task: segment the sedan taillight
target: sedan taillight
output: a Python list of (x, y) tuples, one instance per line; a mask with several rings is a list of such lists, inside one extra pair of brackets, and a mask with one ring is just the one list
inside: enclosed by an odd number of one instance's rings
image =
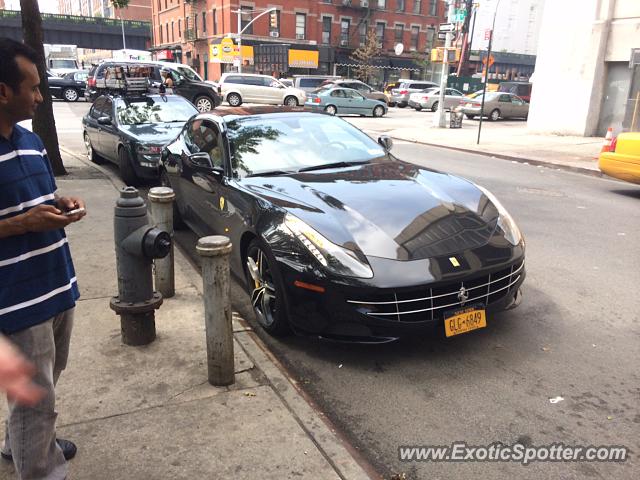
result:
[(89, 78), (87, 81), (88, 86), (92, 88), (95, 88), (96, 86), (96, 82), (95, 78)]
[(409, 93), (408, 90), (402, 90), (400, 91), (399, 92), (400, 95), (405, 95)]
[(424, 101), (428, 101), (429, 100), (429, 96), (423, 96), (422, 98)]
[(611, 140), (609, 147), (609, 152), (615, 152), (617, 145), (617, 137), (613, 137)]
[(321, 99), (318, 97), (314, 98), (313, 99), (313, 103), (321, 103)]

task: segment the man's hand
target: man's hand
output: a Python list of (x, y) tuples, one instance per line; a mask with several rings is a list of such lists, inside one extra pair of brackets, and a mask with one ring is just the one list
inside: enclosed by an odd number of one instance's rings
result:
[(31, 381), (34, 373), (34, 368), (18, 351), (8, 340), (0, 335), (0, 390), (6, 391), (9, 398), (19, 403), (26, 405), (35, 405), (43, 396), (45, 391)]
[[(86, 209), (84, 201), (78, 197), (56, 197), (56, 206), (64, 212), (74, 210), (80, 208)], [(86, 215), (86, 211), (69, 216), (70, 222), (71, 223), (79, 220)]]
[(20, 223), (27, 232), (40, 232), (54, 230), (63, 228), (73, 221), (73, 216), (67, 216), (63, 215), (61, 210), (51, 205), (41, 204), (31, 209), (20, 216)]

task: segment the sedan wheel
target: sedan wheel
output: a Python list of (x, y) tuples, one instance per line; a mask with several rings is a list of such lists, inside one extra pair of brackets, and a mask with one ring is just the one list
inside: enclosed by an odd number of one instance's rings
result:
[(196, 109), (201, 113), (205, 113), (211, 111), (214, 107), (214, 103), (210, 98), (205, 96), (201, 96), (201, 97), (196, 98), (195, 103)]
[(432, 106), (431, 108), (432, 112), (436, 112), (438, 110), (439, 102), (437, 101), (435, 101)]
[(492, 121), (497, 121), (500, 117), (500, 111), (499, 109), (495, 109), (493, 110), (492, 110), (489, 116), (489, 119)]
[(421, 111), (422, 109), (422, 107), (421, 106), (417, 106), (413, 108), (417, 111)]
[(71, 88), (68, 88), (63, 91), (63, 96), (65, 100), (71, 102), (75, 102), (77, 101), (79, 97), (78, 93), (75, 89)]
[(91, 141), (87, 132), (85, 132), (84, 135), (84, 142), (87, 155), (87, 158), (94, 163), (99, 164), (103, 163), (102, 159), (97, 155), (93, 149), (91, 142)]
[(273, 258), (259, 240), (255, 239), (249, 245), (246, 258), (246, 277), (253, 309), (259, 323), (270, 335), (279, 336), (289, 333), (290, 329), (285, 308), (282, 283)]
[(235, 93), (232, 93), (227, 96), (227, 102), (232, 106), (236, 107), (241, 105), (242, 104), (242, 100), (239, 94)]
[(327, 105), (329, 106), (325, 107), (325, 112), (326, 112), (331, 115), (336, 115), (337, 111), (337, 108), (333, 105)]
[(471, 120), (473, 120), (475, 117), (475, 115), (470, 114), (466, 114), (466, 117)]
[(384, 114), (384, 106), (383, 108), (380, 104), (373, 109), (373, 116), (376, 117), (382, 117)]
[(128, 186), (139, 186), (140, 180), (135, 171), (129, 154), (125, 147), (121, 147), (118, 152), (118, 161), (121, 179)]

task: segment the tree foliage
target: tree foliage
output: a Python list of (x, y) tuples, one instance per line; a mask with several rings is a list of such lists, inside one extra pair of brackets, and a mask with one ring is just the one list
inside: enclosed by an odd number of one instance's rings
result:
[(365, 43), (353, 52), (351, 58), (359, 64), (354, 69), (355, 76), (360, 80), (367, 83), (372, 75), (376, 67), (373, 64), (374, 58), (380, 55), (380, 49), (378, 45), (378, 40), (375, 28), (370, 28), (367, 32)]
[(112, 5), (117, 9), (127, 8), (130, 0), (111, 0)]

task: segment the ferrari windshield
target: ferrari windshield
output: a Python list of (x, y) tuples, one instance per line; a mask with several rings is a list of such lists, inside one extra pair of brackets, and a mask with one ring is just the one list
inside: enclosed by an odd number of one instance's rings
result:
[(384, 149), (365, 134), (341, 119), (323, 114), (305, 113), (301, 114), (272, 114), (243, 117), (228, 122), (228, 136), (231, 148), (233, 169), (241, 176), (275, 173), (288, 173), (328, 164), (346, 164), (366, 162), (386, 154)]

